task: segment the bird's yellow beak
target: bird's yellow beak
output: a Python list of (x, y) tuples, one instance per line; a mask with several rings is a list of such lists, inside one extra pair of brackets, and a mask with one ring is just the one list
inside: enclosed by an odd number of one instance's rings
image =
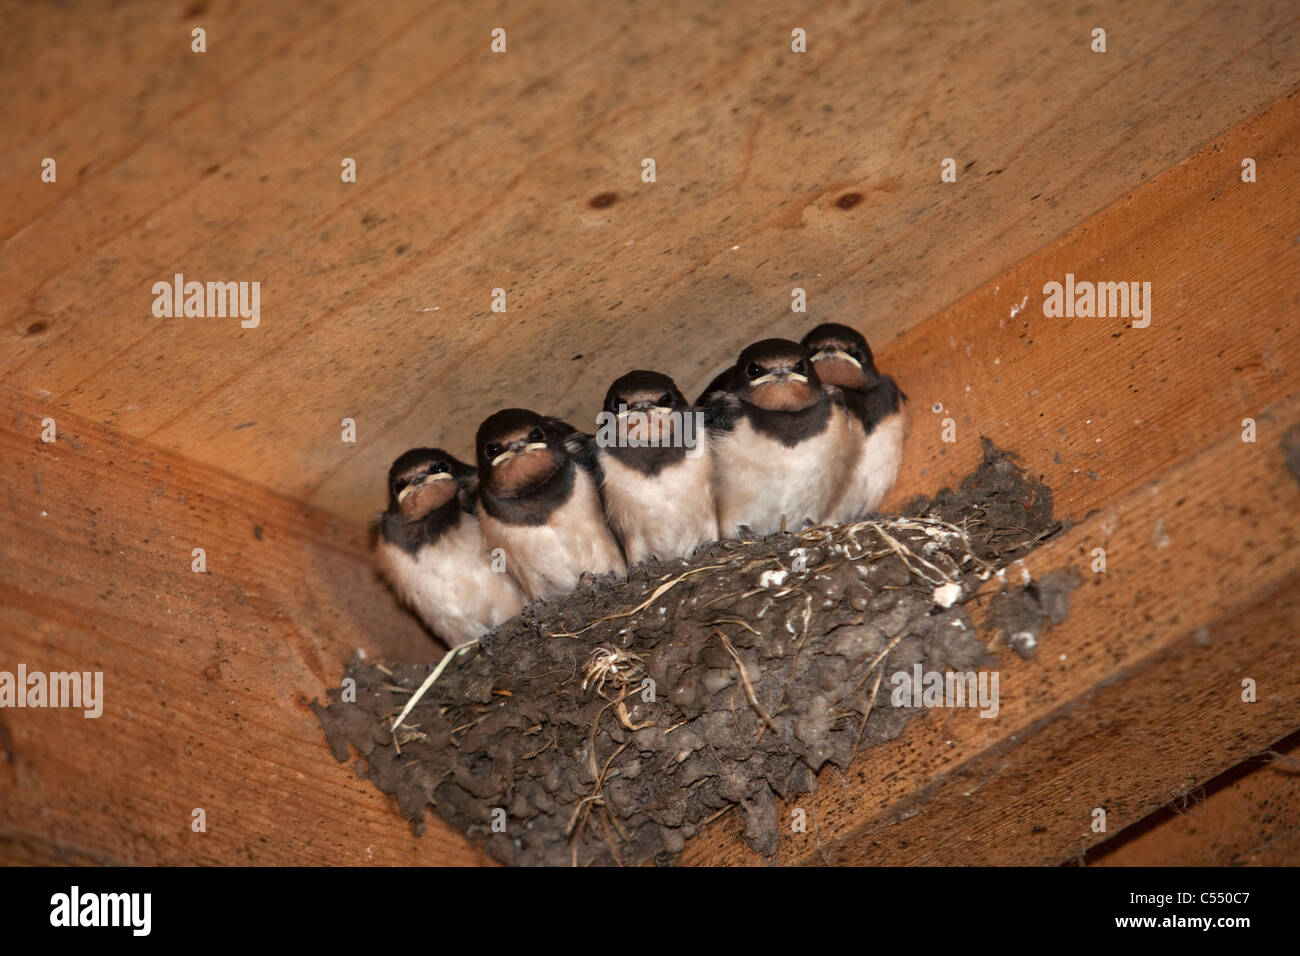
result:
[(397, 499), (399, 504), (411, 493), (424, 485), (433, 481), (453, 479), (453, 475), (448, 472), (437, 472), (439, 473), (430, 474), (423, 476), (418, 482), (414, 482), (407, 485), (399, 492)]
[(812, 358), (813, 363), (828, 358), (840, 358), (852, 364), (860, 370), (862, 369), (862, 363), (860, 362), (847, 352), (837, 347), (828, 346), (815, 353)]
[(803, 383), (807, 383), (807, 377), (802, 374), (794, 372), (772, 372), (750, 381), (750, 387), (762, 384), (780, 381), (794, 381)]

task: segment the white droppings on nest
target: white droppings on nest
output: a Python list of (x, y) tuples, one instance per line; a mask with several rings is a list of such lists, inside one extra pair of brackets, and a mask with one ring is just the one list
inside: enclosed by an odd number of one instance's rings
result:
[(996, 577), (999, 582), (1005, 584), (1007, 583), (1007, 577), (1006, 572), (1009, 570), (1019, 572), (1021, 586), (1027, 585), (1031, 582), (1032, 578), (1022, 559), (1018, 559), (1007, 567), (999, 569), (996, 573)]
[(952, 582), (935, 587), (932, 593), (933, 602), (944, 608), (950, 608), (961, 596), (962, 590), (960, 585)]
[(1027, 294), (1018, 305), (1013, 305), (1010, 310), (1010, 317), (1013, 318), (1026, 307), (1029, 297)]
[(1035, 635), (1029, 631), (1020, 631), (1012, 635), (1011, 641), (1014, 646), (1018, 646), (1027, 652), (1036, 647), (1037, 640)]
[(789, 572), (784, 570), (771, 570), (765, 571), (761, 574), (758, 582), (760, 587), (769, 588), (781, 586), (785, 581)]

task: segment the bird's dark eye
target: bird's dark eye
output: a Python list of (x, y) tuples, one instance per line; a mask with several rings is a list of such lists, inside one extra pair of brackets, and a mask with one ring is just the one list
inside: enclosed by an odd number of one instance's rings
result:
[(850, 351), (850, 355), (857, 361), (860, 363), (864, 363), (865, 359), (863, 353), (858, 349), (854, 349)]
[(435, 474), (447, 472), (449, 470), (446, 462), (443, 461), (439, 461), (434, 463), (430, 470), (430, 474)]
[(673, 404), (673, 400), (671, 394), (665, 393), (659, 397), (657, 404), (662, 407), (671, 407)]
[(755, 363), (750, 363), (747, 368), (746, 373), (749, 379), (756, 379), (765, 373), (762, 367)]
[(793, 371), (798, 374), (806, 374), (806, 364), (802, 359), (793, 366)]
[(486, 444), (484, 451), (487, 458), (490, 460), (494, 459), (501, 454), (503, 450), (501, 445), (495, 442), (491, 442)]
[(542, 442), (546, 439), (543, 430), (539, 427), (535, 427), (529, 432), (528, 439), (529, 442)]
[(397, 479), (394, 484), (394, 493), (400, 493), (409, 483), (406, 479)]

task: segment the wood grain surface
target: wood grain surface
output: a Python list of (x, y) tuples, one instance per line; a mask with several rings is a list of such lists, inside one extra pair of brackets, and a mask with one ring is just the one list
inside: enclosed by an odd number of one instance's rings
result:
[[(0, 668), (104, 670), (107, 704), (99, 720), (60, 710), (0, 710), (0, 861), (103, 863), (482, 863), (486, 856), (435, 819), (417, 839), (389, 800), (331, 756), (310, 707), (354, 652), (430, 661), (437, 647), (376, 581), (365, 554), (362, 522), (381, 505), (387, 462), (411, 444), (442, 443), (466, 455), (477, 421), (501, 404), (527, 404), (584, 422), (612, 378), (633, 366), (661, 367), (693, 393), (741, 342), (835, 318), (861, 326), (911, 398), (912, 437), (892, 505), (966, 474), (988, 435), (1044, 478), (1074, 529), (1026, 562), (1035, 575), (1108, 549), (1108, 573), (1091, 575), (1037, 662), (1006, 659), (999, 720), (932, 713), (843, 774), (824, 772), (808, 837), (783, 837), (779, 862), (1068, 862), (1295, 731), (1299, 484), (1283, 463), (1284, 430), (1300, 421), (1300, 14), (1291, 2), (1100, 4), (1048, 11), (1030, 2), (750, 4), (266, 4), (199, 0), (177, 4), (6, 5), (0, 42), (0, 446)], [(261, 282), (262, 324), (247, 330), (232, 318), (153, 318), (151, 285), (179, 271), (189, 279)], [(1070, 272), (1082, 280), (1152, 282), (1153, 322), (1044, 317), (1043, 285)], [(686, 863), (756, 862), (725, 817), (687, 846)], [(1218, 841), (1239, 862), (1298, 862), (1300, 840), (1282, 823), (1265, 841)], [(1259, 677), (1259, 703), (1232, 696), (1242, 674)], [(1108, 53), (1088, 52), (1092, 27), (1108, 29)], [(1108, 834), (1088, 830), (1094, 805), (1108, 808)], [(794, 286), (809, 291), (808, 315), (789, 312)], [(790, 53), (792, 27), (808, 29), (808, 54)], [(489, 53), (494, 26), (508, 29), (508, 53)], [(939, 183), (939, 162), (955, 157), (959, 181)], [(208, 53), (189, 52), (193, 27), (207, 29)], [(209, 573), (191, 572), (192, 547), (206, 548)], [(340, 182), (340, 160), (357, 159), (358, 182)], [(342, 418), (357, 419), (357, 444), (340, 441)], [(45, 156), (57, 158), (58, 182), (40, 182)], [(642, 158), (657, 160), (657, 182), (639, 181)], [(1257, 160), (1258, 182), (1241, 182), (1242, 158)], [(496, 287), (507, 289), (507, 312), (489, 311)], [(54, 445), (39, 441), (45, 417), (59, 427)], [(191, 831), (193, 809), (207, 811), (207, 833)], [(1256, 421), (1257, 442), (1241, 442), (1243, 419)]]
[[(0, 465), (6, 478), (0, 521), (0, 671), (102, 671), (105, 700), (102, 717), (86, 718), (80, 709), (0, 709), (0, 861), (153, 864), (480, 862), (485, 857), (435, 819), (423, 839), (416, 839), (386, 798), (331, 755), (310, 702), (340, 680), (343, 660), (357, 652), (414, 661), (434, 660), (438, 647), (393, 601), (371, 571), (360, 536), (349, 523), (69, 415), (57, 415), (58, 440), (41, 442), (42, 407), (10, 400), (0, 416)], [(205, 549), (206, 573), (192, 571), (195, 547)], [(206, 813), (206, 833), (190, 829), (196, 807)]]
[[(894, 374), (908, 393), (912, 429), (900, 476), (886, 507), (969, 472), (980, 458), (979, 434), (1020, 452), (1028, 468), (1051, 485), (1059, 515), (1077, 520), (1222, 435), (1241, 433), (1243, 420), (1300, 391), (1300, 96), (1292, 92), (884, 349), (879, 364)], [(1047, 318), (1043, 311), (1045, 283), (1064, 280), (1067, 272), (1087, 281), (1142, 281), (1152, 283), (1152, 324), (1138, 329), (1126, 318)], [(1240, 157), (1255, 157), (1267, 171), (1267, 181), (1242, 183)], [(953, 420), (956, 441), (944, 442), (944, 422)]]
[[(583, 421), (594, 415), (608, 382), (631, 367), (661, 367), (692, 392), (747, 341), (766, 334), (798, 335), (819, 315), (854, 322), (881, 345), (995, 276), (1296, 85), (1300, 15), (1292, 2), (1096, 4), (1075, 8), (1005, 0), (989, 3), (647, 4), (276, 4), (200, 3), (8, 5), (0, 38), (0, 171), (7, 193), (0, 219), (0, 375), (5, 385), (101, 424), (357, 520), (382, 503), (384, 466), (410, 445), (438, 443), (467, 455), (476, 424), (496, 407), (518, 403)], [(193, 280), (261, 282), (262, 324), (246, 330), (229, 318), (154, 319), (151, 286), (179, 272)], [(790, 313), (792, 287), (808, 290), (810, 316)], [(1107, 53), (1090, 52), (1090, 30), (1108, 29)], [(207, 29), (207, 53), (190, 52), (190, 29)], [(507, 53), (490, 53), (490, 30), (507, 29)], [(808, 53), (790, 52), (793, 27), (808, 30)], [(357, 419), (358, 443), (340, 442), (342, 418)], [(342, 158), (357, 159), (358, 182), (340, 182)], [(40, 182), (40, 161), (56, 158), (58, 182)], [(956, 159), (958, 182), (939, 182), (943, 158)], [(507, 290), (507, 313), (490, 312), (492, 289)], [(644, 157), (657, 160), (657, 182), (640, 182)]]
[(1099, 847), (1090, 864), (1105, 866), (1163, 865), (1203, 866), (1242, 865), (1295, 865), (1300, 859), (1300, 737), (1295, 735), (1192, 792), (1174, 795), (1166, 808)]

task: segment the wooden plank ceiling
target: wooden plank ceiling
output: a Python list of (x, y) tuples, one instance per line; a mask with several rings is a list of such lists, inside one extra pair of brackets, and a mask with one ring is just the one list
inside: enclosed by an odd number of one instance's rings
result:
[[(101, 720), (66, 712), (0, 712), (0, 858), (7, 861), (351, 863), (483, 861), (483, 853), (438, 820), (417, 840), (386, 798), (331, 757), (309, 708), (354, 651), (428, 660), (436, 648), (371, 577), (360, 521), (380, 505), (387, 461), (412, 443), (442, 443), (466, 455), (477, 420), (502, 403), (534, 405), (582, 421), (615, 375), (636, 364), (662, 367), (691, 392), (745, 339), (801, 332), (816, 315), (859, 323), (912, 396), (913, 435), (895, 501), (969, 470), (984, 434), (1020, 452), (1077, 527), (1030, 559), (1034, 573), (1086, 564), (1098, 542), (1111, 554), (1040, 662), (1009, 661), (1005, 718), (994, 728), (928, 715), (891, 747), (822, 780), (813, 839), (781, 844), (783, 862), (1060, 862), (1098, 846), (1072, 802), (1108, 805), (1116, 831), (1296, 730), (1297, 482), (1284, 463), (1284, 431), (1299, 424), (1300, 18), (1293, 2), (1097, 4), (1046, 13), (1035, 3), (631, 4), (342, 5), (199, 2), (163, 5), (9, 5), (0, 15), (0, 401), (0, 652), (37, 670), (104, 669), (112, 684)], [(1153, 282), (1153, 324), (1043, 318), (1041, 287), (1064, 276)], [(262, 320), (153, 318), (151, 285), (178, 272), (192, 279), (262, 282)], [(1291, 818), (1274, 830), (1238, 834), (1231, 858), (1293, 861), (1297, 840)], [(687, 847), (688, 862), (753, 861), (725, 817)], [(1245, 713), (1233, 696), (1243, 672), (1261, 676), (1260, 704)], [(1113, 861), (1163, 859), (1137, 837)], [(812, 316), (790, 314), (792, 287), (808, 289)], [(487, 51), (492, 27), (508, 29), (508, 53)], [(792, 27), (808, 30), (808, 54), (788, 52)], [(1108, 53), (1088, 52), (1092, 27), (1108, 29)], [(59, 443), (37, 440), (45, 416), (59, 420)], [(206, 547), (209, 574), (190, 572), (192, 547)], [(1258, 160), (1259, 183), (1240, 182), (1242, 157)], [(342, 157), (357, 158), (358, 183), (339, 181)], [(357, 419), (358, 443), (339, 441), (341, 418)], [(962, 170), (955, 185), (938, 182), (945, 156)], [(209, 52), (190, 53), (190, 29), (202, 25)], [(57, 158), (57, 183), (39, 181), (43, 157)], [(1244, 417), (1258, 420), (1258, 443), (1238, 439)], [(657, 159), (657, 183), (638, 180), (645, 156)], [(508, 291), (506, 314), (488, 308), (495, 287)], [(205, 835), (189, 828), (194, 807), (209, 813)], [(958, 442), (940, 441), (943, 418), (956, 422)], [(967, 850), (973, 820), (986, 838)]]
[[(587, 422), (610, 379), (633, 366), (661, 367), (691, 392), (745, 341), (764, 334), (798, 335), (812, 319), (790, 313), (791, 288), (806, 288), (812, 315), (855, 322), (882, 345), (995, 276), (1296, 86), (1300, 36), (1293, 2), (1094, 4), (1065, 9), (1027, 2), (724, 4), (489, 3), (485, 4), (196, 3), (8, 5), (0, 35), (0, 180), (0, 384), (21, 396), (357, 521), (381, 505), (384, 467), (406, 446), (439, 442), (466, 456), (478, 420), (501, 404), (524, 404)], [(261, 282), (261, 325), (243, 330), (235, 319), (152, 317), (152, 284), (180, 272), (190, 279)], [(808, 53), (790, 52), (791, 28), (808, 31)], [(945, 156), (962, 170), (955, 185), (938, 181)], [(507, 53), (491, 54), (489, 31), (507, 29)], [(1089, 32), (1108, 29), (1107, 53), (1090, 52)], [(356, 158), (358, 182), (340, 182), (342, 158)], [(190, 30), (207, 30), (207, 53), (190, 52)], [(42, 158), (57, 159), (57, 183), (40, 181)], [(357, 443), (340, 441), (342, 418), (357, 420)], [(507, 312), (490, 311), (492, 289), (507, 290)], [(644, 157), (656, 159), (657, 182), (639, 180)], [(1005, 289), (998, 310), (1020, 301)]]
[[(847, 774), (823, 773), (811, 835), (782, 837), (783, 862), (1064, 862), (1100, 844), (1088, 826), (1091, 807), (1106, 806), (1114, 833), (1296, 730), (1300, 485), (1287, 462), (1288, 432), (1300, 426), (1300, 337), (1296, 336), (1294, 237), (1300, 234), (1300, 98), (1292, 94), (1249, 118), (1127, 197), (885, 347), (881, 356), (914, 383), (913, 437), (901, 484), (928, 491), (971, 467), (983, 433), (1021, 448), (1026, 466), (1055, 489), (1058, 510), (1077, 526), (1026, 560), (1033, 575), (1074, 566), (1086, 582), (1035, 663), (1002, 652), (1004, 704), (999, 721), (940, 712), (918, 719), (899, 740), (863, 755)], [(338, 680), (341, 660), (358, 648), (407, 660), (429, 659), (434, 649), (367, 575), (356, 525), (67, 415), (57, 444), (36, 439), (45, 405), (24, 396), (0, 423), (0, 469), (10, 477), (0, 518), (0, 648), (36, 670), (105, 669), (111, 685), (103, 718), (90, 721), (73, 712), (0, 711), (0, 859), (41, 861), (335, 863), (478, 862), (484, 854), (438, 819), (418, 841), (388, 799), (333, 759), (307, 703)], [(1021, 297), (1050, 277), (1103, 264), (1121, 276), (1147, 276), (1159, 293), (1151, 327), (1132, 330), (1124, 319), (1054, 320), (1001, 310), (1009, 289)], [(687, 846), (686, 862), (754, 862), (726, 817)], [(1288, 818), (1269, 817), (1220, 863), (1266, 841), (1259, 860), (1293, 862), (1297, 838)], [(1235, 169), (1239, 155), (1265, 157), (1266, 180), (1243, 185)], [(194, 544), (208, 548), (209, 575), (189, 571)], [(1240, 703), (1241, 676), (1259, 680), (1259, 703)], [(194, 807), (208, 811), (206, 834), (187, 828)], [(1093, 547), (1107, 548), (1108, 572), (1092, 574)], [(951, 415), (959, 441), (942, 443), (940, 421)], [(1258, 441), (1241, 442), (1240, 421), (1255, 418)]]

